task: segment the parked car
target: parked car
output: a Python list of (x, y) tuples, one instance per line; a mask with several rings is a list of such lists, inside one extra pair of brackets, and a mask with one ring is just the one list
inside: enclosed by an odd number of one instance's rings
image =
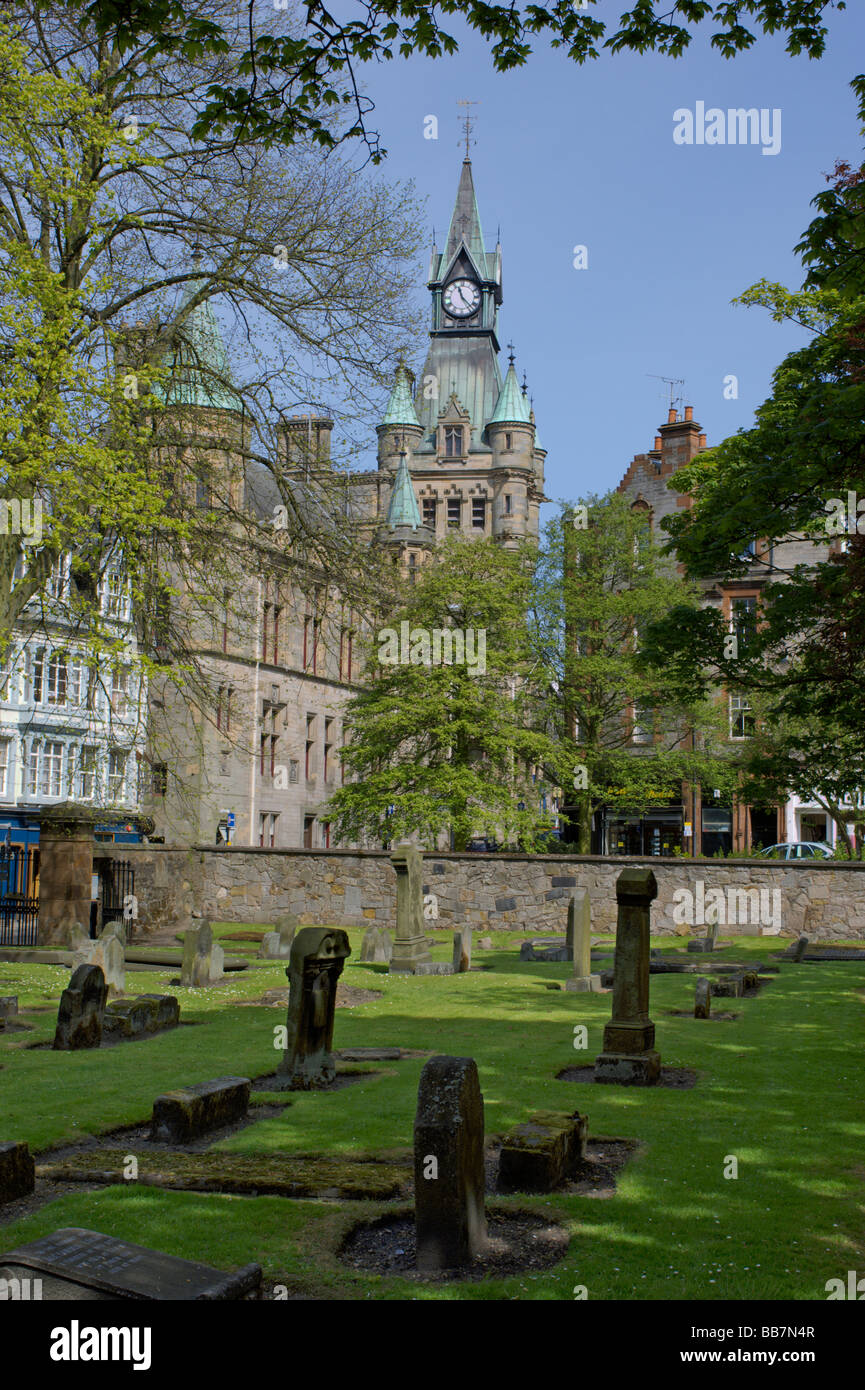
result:
[(488, 853), (494, 853), (499, 852), (500, 847), (495, 840), (485, 837), (473, 837), (467, 845), (467, 852)]
[(761, 850), (762, 856), (789, 859), (824, 858), (831, 858), (833, 854), (832, 847), (822, 842), (788, 842), (770, 846)]

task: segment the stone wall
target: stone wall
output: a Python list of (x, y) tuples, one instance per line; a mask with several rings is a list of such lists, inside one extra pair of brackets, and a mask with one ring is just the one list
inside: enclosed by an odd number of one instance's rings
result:
[[(588, 888), (592, 897), (592, 927), (597, 933), (613, 930), (616, 918), (615, 879), (627, 865), (649, 865), (655, 872), (660, 892), (652, 910), (652, 930), (658, 934), (675, 934), (675, 893), (721, 890), (737, 919), (721, 933), (777, 934), (779, 924), (775, 906), (780, 907), (780, 935), (796, 937), (804, 931), (814, 939), (865, 938), (865, 866), (829, 861), (805, 861), (644, 859), (508, 854), (486, 855), (427, 854), (424, 859), (424, 891), (435, 895), (438, 917), (428, 919), (428, 927), (450, 931), (458, 925), (470, 925), (482, 932), (499, 928), (539, 936), (564, 931), (568, 893), (576, 885)], [(279, 850), (201, 846), (185, 852), (166, 846), (112, 846), (111, 857), (130, 859), (135, 871), (135, 891), (139, 904), (138, 935), (167, 927), (188, 925), (192, 915), (246, 923), (272, 923), (279, 912), (292, 911), (307, 923), (362, 927), (372, 922), (394, 927), (397, 879), (385, 851)], [(763, 903), (732, 899), (729, 890), (764, 890)], [(697, 922), (677, 927), (681, 933), (706, 934)]]

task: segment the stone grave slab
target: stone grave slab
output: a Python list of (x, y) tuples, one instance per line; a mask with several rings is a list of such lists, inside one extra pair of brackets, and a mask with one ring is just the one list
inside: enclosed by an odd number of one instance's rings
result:
[(498, 1187), (499, 1192), (550, 1192), (571, 1176), (585, 1155), (588, 1124), (586, 1117), (576, 1112), (570, 1115), (551, 1112), (536, 1112), (530, 1116), (529, 1121), (516, 1127), (503, 1138), (499, 1164)]
[(149, 1138), (154, 1142), (185, 1143), (211, 1130), (220, 1128), (246, 1116), (248, 1110), (251, 1082), (249, 1078), (235, 1077), (222, 1077), (213, 1080), (162, 1094), (155, 1099)]
[(139, 995), (133, 998), (113, 1001), (107, 1004), (103, 1022), (104, 1033), (110, 1037), (133, 1037), (154, 1034), (177, 1025), (181, 1019), (179, 1003), (175, 995)]
[(84, 1228), (70, 1227), (60, 1229), (0, 1256), (0, 1276), (22, 1278), (35, 1274), (43, 1276), (43, 1300), (98, 1301), (107, 1300), (194, 1301), (239, 1300), (258, 1291), (263, 1273), (259, 1264), (252, 1263), (231, 1274), (201, 1263), (185, 1260)]

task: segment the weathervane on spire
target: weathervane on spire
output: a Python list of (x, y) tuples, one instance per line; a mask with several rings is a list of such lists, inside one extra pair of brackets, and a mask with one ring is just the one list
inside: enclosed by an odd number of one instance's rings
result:
[[(478, 142), (470, 140), (473, 121), (477, 118), (472, 118), (469, 110), (467, 109), (462, 123), (464, 131), (465, 147), (465, 159), (469, 161), (470, 155), (470, 145)], [(473, 105), (481, 104), (477, 101), (461, 100), (458, 99), (457, 104), (464, 107), (468, 108)]]

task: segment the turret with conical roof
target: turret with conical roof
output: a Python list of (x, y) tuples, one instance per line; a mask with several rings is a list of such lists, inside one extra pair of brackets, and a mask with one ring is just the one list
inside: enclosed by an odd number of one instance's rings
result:
[(380, 469), (392, 469), (397, 468), (401, 451), (406, 447), (413, 450), (419, 445), (423, 433), (412, 397), (413, 377), (404, 364), (399, 364), (385, 414), (377, 429), (378, 439), (378, 464)]
[(153, 398), (162, 405), (157, 416), (157, 430), (166, 444), (185, 459), (190, 491), (199, 507), (240, 507), (243, 501), (245, 460), (249, 429), (242, 398), (233, 386), (228, 355), (209, 296), (201, 297), (208, 283), (198, 275), (190, 283), (179, 308), (173, 346), (165, 365), (168, 373), (153, 387)]

